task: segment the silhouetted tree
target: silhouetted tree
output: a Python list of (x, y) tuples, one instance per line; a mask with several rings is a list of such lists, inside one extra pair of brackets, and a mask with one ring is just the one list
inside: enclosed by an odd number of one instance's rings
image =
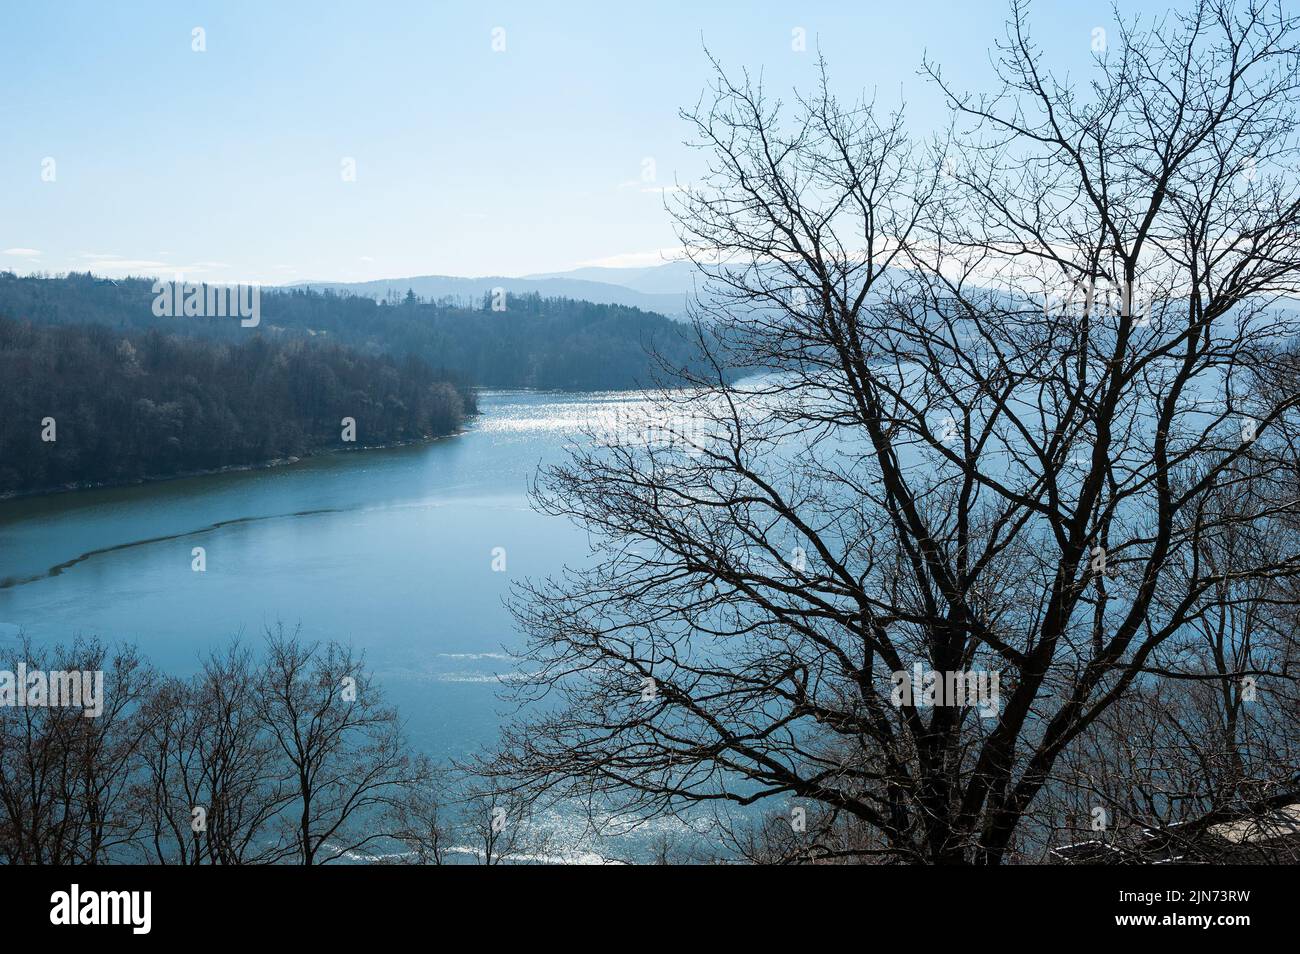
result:
[[(699, 324), (725, 328), (716, 367), (772, 367), (778, 374), (731, 383), (721, 372), (661, 398), (653, 433), (599, 443), (542, 476), (538, 504), (589, 529), (602, 557), (593, 566), (521, 588), (515, 611), (531, 638), (520, 696), (547, 703), (509, 731), (489, 773), (521, 795), (580, 800), (598, 813), (662, 814), (696, 806), (806, 806), (811, 825), (781, 853), (941, 863), (992, 863), (1041, 853), (1031, 816), (1048, 786), (1126, 698), (1157, 690), (1191, 699), (1187, 675), (1207, 665), (1221, 687), (1255, 672), (1261, 682), (1291, 681), (1287, 653), (1214, 659), (1203, 628), (1227, 605), (1251, 605), (1273, 580), (1300, 572), (1300, 547), (1260, 545), (1263, 528), (1296, 525), (1297, 391), (1266, 387), (1290, 365), (1296, 315), (1278, 304), (1300, 284), (1300, 198), (1295, 177), (1296, 23), (1275, 4), (1203, 2), (1156, 25), (1125, 24), (1083, 91), (1046, 73), (1016, 2), (997, 61), (1003, 87), (987, 98), (958, 93), (929, 68), (956, 113), (954, 139), (920, 151), (868, 102), (842, 104), (823, 86), (784, 109), (755, 84), (719, 75), (711, 96), (686, 116), (711, 165), (676, 207), (683, 239), (710, 286)], [(893, 676), (917, 665), (943, 676), (971, 672), (1000, 677), (997, 711), (893, 697)], [(1235, 796), (1298, 767), (1225, 764)], [(1134, 805), (1139, 816), (1159, 824), (1157, 807)], [(1277, 724), (1295, 712), (1275, 710), (1258, 717)]]

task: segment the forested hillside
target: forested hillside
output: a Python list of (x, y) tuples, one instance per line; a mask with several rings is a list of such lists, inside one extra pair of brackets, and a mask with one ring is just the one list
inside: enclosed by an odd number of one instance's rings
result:
[[(417, 440), (453, 432), (474, 408), (473, 393), (414, 358), (366, 355), (326, 342), (253, 335), (231, 342), (94, 325), (39, 325), (0, 316), (0, 493), (45, 490), (80, 484), (108, 484), (267, 461), (329, 449)], [(341, 420), (355, 418), (355, 442), (344, 442)]]
[(377, 301), (365, 297), (300, 289), (262, 290), (259, 327), (241, 328), (238, 321), (224, 318), (158, 318), (153, 315), (151, 282), (143, 279), (107, 280), (84, 274), (42, 279), (0, 272), (0, 316), (28, 319), (37, 324), (104, 323), (118, 328), (155, 329), (240, 342), (254, 336), (326, 338), (374, 354), (417, 357), (433, 368), (456, 373), (475, 386), (557, 389), (632, 389), (664, 381), (660, 359), (670, 370), (701, 369), (701, 355), (688, 326), (635, 308), (537, 296), (507, 296), (499, 312), (486, 300), (478, 307), (423, 301), (411, 294), (399, 301)]

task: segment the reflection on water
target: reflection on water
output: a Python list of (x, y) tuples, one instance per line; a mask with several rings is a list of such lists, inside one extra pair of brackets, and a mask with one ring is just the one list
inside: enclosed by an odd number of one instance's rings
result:
[[(12, 640), (21, 629), (41, 641), (60, 641), (82, 634), (135, 642), (162, 669), (181, 674), (193, 671), (209, 648), (237, 634), (252, 641), (277, 620), (302, 627), (311, 638), (349, 640), (361, 650), (406, 719), (412, 743), (440, 759), (464, 756), (493, 741), (499, 720), (498, 683), (515, 672), (507, 651), (519, 641), (502, 601), (513, 578), (543, 575), (588, 558), (586, 536), (567, 522), (532, 512), (525, 493), (538, 465), (558, 461), (582, 428), (636, 399), (624, 396), (495, 392), (481, 395), (481, 415), (466, 433), (422, 446), (329, 455), (285, 467), (0, 503), (0, 590), (0, 640)], [(207, 572), (191, 571), (192, 548), (205, 547)], [(492, 550), (505, 548), (506, 571), (492, 571)]]

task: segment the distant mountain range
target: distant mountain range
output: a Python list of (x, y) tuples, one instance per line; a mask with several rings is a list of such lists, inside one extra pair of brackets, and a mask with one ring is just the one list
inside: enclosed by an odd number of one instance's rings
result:
[(478, 303), (495, 288), (504, 288), (508, 294), (539, 294), (545, 297), (561, 297), (601, 304), (623, 305), (678, 318), (685, 317), (688, 300), (693, 291), (696, 272), (689, 262), (673, 262), (662, 265), (642, 268), (581, 268), (566, 272), (532, 275), (516, 278), (493, 276), (471, 278), (435, 275), (417, 276), (360, 282), (305, 282), (289, 286), (349, 292), (356, 295), (380, 300), (393, 296), (404, 296), (409, 290), (421, 298), (438, 301), (451, 299), (460, 304)]
[(541, 280), (557, 279), (590, 281), (616, 285), (649, 294), (687, 295), (697, 287), (699, 274), (694, 264), (687, 261), (675, 261), (655, 266), (618, 268), (606, 267), (584, 267), (562, 272), (533, 274), (523, 278)]

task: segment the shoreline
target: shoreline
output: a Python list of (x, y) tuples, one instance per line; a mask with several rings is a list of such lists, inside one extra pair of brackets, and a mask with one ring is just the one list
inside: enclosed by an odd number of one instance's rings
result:
[[(428, 444), (462, 435), (470, 429), (464, 425), (455, 430), (440, 435), (387, 443), (315, 449), (300, 455), (270, 459), (265, 461), (188, 471), (164, 475), (149, 475), (142, 477), (105, 481), (84, 481), (50, 488), (0, 493), (0, 504), (23, 499), (41, 498), (92, 490), (103, 490), (157, 483), (190, 478), (275, 469), (294, 465), (309, 459), (335, 454), (355, 453), (373, 450), (395, 449)], [(467, 417), (467, 422), (478, 416), (477, 412)]]

